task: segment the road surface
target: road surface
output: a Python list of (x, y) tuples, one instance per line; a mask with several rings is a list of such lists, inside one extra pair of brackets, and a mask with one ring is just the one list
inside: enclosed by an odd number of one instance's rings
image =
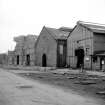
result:
[(5, 71), (7, 70), (0, 69), (0, 105), (103, 105), (103, 104), (96, 100), (90, 97), (87, 97), (81, 96), (71, 90), (69, 92), (67, 91), (62, 90), (64, 89), (59, 89), (59, 88), (55, 86), (51, 86), (37, 81), (33, 81), (17, 75), (10, 72)]

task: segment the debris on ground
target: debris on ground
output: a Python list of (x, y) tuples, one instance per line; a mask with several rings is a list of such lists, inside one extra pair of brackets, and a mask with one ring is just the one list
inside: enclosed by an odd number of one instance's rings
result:
[(96, 82), (88, 80), (83, 80), (85, 81), (78, 81), (74, 82), (74, 84), (78, 84), (87, 85), (92, 84), (96, 84)]
[(104, 95), (105, 95), (105, 91), (100, 91), (95, 94)]
[(16, 88), (22, 89), (26, 89), (33, 88), (33, 86), (29, 85), (19, 85), (21, 86), (16, 86)]
[(75, 79), (77, 77), (67, 77), (67, 79)]
[(42, 76), (38, 76), (38, 78), (44, 78)]
[(61, 72), (55, 71), (53, 72), (44, 72), (34, 73), (30, 73), (30, 75), (26, 75), (24, 72), (24, 74), (20, 73), (19, 75), (25, 76), (33, 79), (42, 81), (48, 83), (52, 84), (51, 85), (53, 84), (58, 86), (62, 86), (64, 88), (68, 88), (68, 89), (70, 88), (74, 90), (83, 94), (95, 95), (93, 96), (97, 97), (96, 96), (103, 98), (105, 98), (105, 95), (97, 95), (99, 94), (103, 94), (105, 93), (101, 90), (105, 90), (104, 88), (105, 86), (105, 76), (93, 75), (94, 74), (84, 73), (77, 73), (60, 71)]

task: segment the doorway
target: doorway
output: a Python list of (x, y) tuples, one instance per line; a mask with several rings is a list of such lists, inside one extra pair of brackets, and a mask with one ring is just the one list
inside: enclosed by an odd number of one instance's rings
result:
[(105, 61), (105, 58), (104, 57), (100, 57), (100, 70), (103, 70)]
[(42, 59), (42, 67), (46, 67), (47, 66), (46, 55), (47, 54), (43, 54)]
[(19, 55), (17, 55), (17, 65), (19, 65)]
[(83, 68), (84, 64), (84, 50), (82, 49), (77, 49), (75, 50), (75, 54), (77, 57), (77, 68), (80, 68), (82, 66)]
[(58, 40), (57, 47), (57, 65), (56, 66), (60, 68), (62, 68), (66, 67), (66, 63), (67, 55), (67, 40)]
[(26, 56), (26, 65), (29, 66), (30, 64), (30, 55), (28, 53)]

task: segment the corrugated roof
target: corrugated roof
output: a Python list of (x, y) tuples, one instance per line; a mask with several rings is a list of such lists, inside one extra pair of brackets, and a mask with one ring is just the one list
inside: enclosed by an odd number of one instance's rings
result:
[(58, 29), (46, 27), (47, 31), (56, 39), (67, 39), (68, 36), (70, 32), (61, 31)]
[(103, 24), (94, 23), (88, 22), (78, 21), (77, 24), (80, 24), (86, 27), (94, 32), (105, 33), (105, 25)]

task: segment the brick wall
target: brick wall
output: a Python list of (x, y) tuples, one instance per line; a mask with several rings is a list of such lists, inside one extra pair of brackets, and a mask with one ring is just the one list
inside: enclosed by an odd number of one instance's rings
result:
[(51, 67), (55, 67), (57, 62), (56, 59), (57, 61), (56, 55), (57, 57), (57, 45), (56, 41), (48, 32), (45, 27), (44, 27), (41, 32), (36, 44), (36, 49), (35, 47), (36, 51), (35, 49), (36, 55), (36, 61), (35, 62), (37, 66), (42, 66), (42, 58), (43, 54), (46, 54), (47, 62), (47, 66)]

